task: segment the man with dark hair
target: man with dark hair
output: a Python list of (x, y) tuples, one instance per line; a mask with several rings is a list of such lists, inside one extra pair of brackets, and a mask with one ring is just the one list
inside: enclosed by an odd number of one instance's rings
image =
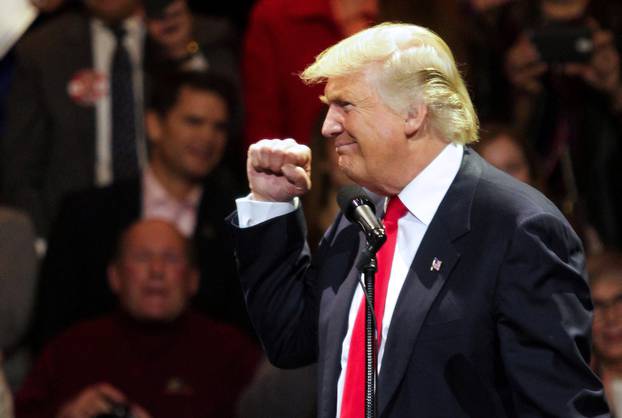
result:
[(159, 220), (145, 220), (133, 224), (122, 234), (115, 257), (108, 268), (108, 283), (120, 303), (119, 311), (76, 325), (46, 346), (16, 400), (17, 418), (37, 417), (82, 418), (118, 416), (140, 418), (182, 418), (209, 417), (218, 418), (232, 416), (237, 396), (253, 374), (258, 355), (257, 347), (237, 330), (213, 321), (188, 309), (189, 300), (198, 288), (198, 273), (191, 257), (191, 246), (173, 224)]
[(201, 255), (199, 268), (201, 275), (196, 302), (197, 307), (213, 316), (243, 327), (247, 322), (240, 289), (236, 279), (232, 251), (222, 219), (231, 208), (230, 197), (239, 189), (229, 172), (220, 162), (227, 145), (231, 97), (227, 95), (226, 81), (218, 76), (202, 73), (174, 73), (154, 85), (153, 107), (146, 112), (146, 130), (151, 144), (149, 164), (139, 178), (117, 182), (110, 186), (76, 193), (66, 198), (51, 232), (48, 251), (42, 265), (32, 335), (36, 346), (74, 322), (108, 311), (114, 306), (115, 299), (107, 286), (105, 277), (106, 265), (112, 257), (116, 238), (126, 226), (140, 218), (161, 218), (175, 224), (184, 235), (192, 240), (195, 251)]
[[(237, 64), (235, 56), (235, 37), (228, 23), (221, 19), (193, 16), (184, 0), (170, 0), (162, 2), (144, 2), (137, 0), (84, 0), (77, 9), (60, 14), (30, 33), (16, 47), (15, 72), (7, 104), (6, 128), (0, 144), (2, 151), (2, 197), (7, 203), (25, 210), (33, 219), (39, 236), (46, 238), (63, 197), (71, 192), (94, 186), (106, 186), (116, 181), (136, 176), (147, 163), (147, 148), (142, 122), (151, 73), (162, 68), (189, 69), (206, 69), (221, 74), (237, 83)], [(150, 6), (143, 14), (143, 4), (157, 6), (155, 14)]]

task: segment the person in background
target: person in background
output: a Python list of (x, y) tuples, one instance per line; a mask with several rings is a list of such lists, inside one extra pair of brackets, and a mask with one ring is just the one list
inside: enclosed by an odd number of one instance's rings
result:
[(224, 20), (193, 17), (184, 0), (157, 2), (163, 7), (145, 18), (140, 0), (85, 0), (82, 7), (59, 14), (28, 34), (17, 46), (14, 72), (6, 108), (6, 124), (0, 143), (2, 154), (0, 165), (2, 189), (0, 195), (3, 201), (26, 211), (34, 221), (38, 236), (46, 238), (62, 199), (67, 193), (89, 187), (110, 185), (113, 181), (136, 176), (148, 158), (143, 126), (144, 98), (148, 96), (150, 74), (164, 67), (182, 68), (199, 66), (237, 80), (238, 68), (232, 40), (233, 32)]
[(249, 330), (247, 315), (236, 274), (231, 242), (223, 219), (231, 208), (233, 195), (241, 188), (222, 161), (229, 139), (231, 115), (236, 107), (234, 88), (224, 78), (214, 74), (198, 72), (174, 72), (157, 79), (146, 115), (146, 125), (151, 147), (149, 164), (138, 177), (116, 182), (107, 187), (89, 189), (66, 196), (50, 235), (49, 247), (41, 269), (31, 337), (35, 349), (39, 349), (44, 342), (76, 321), (105, 313), (113, 309), (115, 298), (107, 286), (106, 267), (113, 255), (117, 235), (130, 224), (141, 218), (163, 218), (176, 225), (183, 234), (191, 240), (200, 258), (199, 262), (200, 280), (198, 293), (194, 301), (196, 307), (214, 317)]
[(115, 256), (108, 269), (109, 285), (119, 301), (119, 309), (113, 313), (74, 326), (46, 346), (16, 397), (16, 418), (92, 418), (108, 414), (138, 418), (220, 418), (233, 416), (238, 394), (252, 377), (259, 354), (255, 344), (248, 338), (233, 328), (214, 321), (189, 309), (190, 299), (198, 290), (199, 278), (192, 244), (173, 224), (160, 220), (140, 220), (126, 229), (120, 238)]
[(378, 11), (378, 0), (310, 0), (302, 2), (292, 2), (288, 0), (259, 0), (252, 11), (245, 39), (243, 57), (243, 88), (246, 112), (245, 139), (246, 147), (262, 138), (293, 137), (302, 143), (309, 144), (312, 128), (322, 109), (321, 104), (315, 99), (322, 93), (319, 87), (306, 87), (297, 76), (322, 50), (341, 39), (369, 26), (376, 18)]
[(592, 363), (594, 369), (599, 375), (603, 381), (608, 401), (616, 416), (622, 416), (622, 253), (615, 251), (606, 251), (590, 258), (588, 263), (591, 289), (594, 307), (593, 332), (594, 357)]
[(521, 181), (536, 187), (538, 186), (537, 180), (536, 169), (537, 164), (528, 148), (527, 144), (516, 130), (506, 125), (497, 123), (487, 123), (481, 125), (480, 132), (480, 140), (472, 146), (482, 157), (494, 166)]
[[(622, 72), (620, 64), (622, 43), (622, 3), (597, 0), (530, 0), (508, 4), (506, 27), (514, 28), (510, 43), (504, 53), (505, 74), (513, 89), (512, 95), (514, 122), (528, 140), (542, 162), (542, 179), (549, 196), (575, 225), (585, 225), (593, 228), (604, 246), (622, 248), (622, 182), (617, 181), (622, 150)], [(572, 48), (580, 31), (586, 31), (579, 42), (585, 48), (580, 55)]]

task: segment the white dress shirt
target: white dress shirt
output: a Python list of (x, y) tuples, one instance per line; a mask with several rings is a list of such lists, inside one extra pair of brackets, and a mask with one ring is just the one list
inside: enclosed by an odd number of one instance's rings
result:
[[(123, 24), (127, 32), (124, 40), (124, 44), (128, 51), (132, 67), (133, 74), (132, 78), (135, 108), (136, 144), (139, 167), (143, 167), (146, 160), (146, 149), (143, 124), (143, 79), (142, 66), (145, 30), (140, 16), (134, 16), (125, 20)], [(112, 158), (112, 113), (109, 87), (106, 93), (95, 102), (96, 120), (96, 137), (95, 182), (97, 186), (104, 186), (109, 184), (113, 181)], [(100, 19), (92, 19), (90, 24), (92, 42), (91, 47), (93, 54), (93, 67), (96, 72), (102, 75), (108, 82), (112, 59), (116, 45), (116, 39), (111, 30)]]
[[(453, 143), (446, 146), (441, 153), (397, 195), (407, 208), (409, 212), (399, 220), (396, 245), (389, 282), (382, 325), (382, 336), (378, 356), (378, 371), (380, 372), (389, 329), (398, 298), (410, 267), (425, 233), (444, 197), (459, 170), (464, 150), (462, 145)], [(248, 196), (236, 200), (240, 228), (252, 226), (272, 218), (294, 211), (299, 204), (296, 198), (295, 202), (276, 203), (260, 202), (254, 201)], [(342, 343), (341, 358), (341, 372), (338, 380), (337, 393), (337, 418), (340, 416), (342, 395), (352, 331), (359, 307), (363, 299), (363, 290), (357, 285), (351, 304), (348, 321), (348, 330)]]
[(149, 165), (143, 172), (142, 177), (142, 219), (162, 219), (176, 226), (181, 233), (187, 238), (191, 238), (195, 231), (196, 227), (198, 210), (202, 194), (202, 187), (198, 185), (193, 188), (189, 192), (183, 199), (179, 199), (170, 194), (159, 181)]

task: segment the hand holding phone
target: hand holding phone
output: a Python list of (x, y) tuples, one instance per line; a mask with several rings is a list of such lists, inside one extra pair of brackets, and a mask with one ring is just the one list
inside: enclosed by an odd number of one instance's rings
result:
[(543, 27), (534, 31), (531, 36), (531, 40), (536, 48), (542, 61), (552, 64), (567, 63), (583, 63), (589, 61), (594, 50), (594, 45), (591, 29), (586, 26), (580, 25), (574, 25), (556, 24)]
[(508, 78), (513, 85), (520, 90), (532, 94), (538, 93), (542, 88), (540, 78), (548, 69), (548, 65), (542, 61), (536, 48), (528, 36), (523, 34), (513, 46), (507, 52), (505, 58), (505, 71)]
[(587, 22), (592, 31), (593, 47), (593, 51), (588, 62), (584, 63), (569, 63), (564, 66), (564, 71), (567, 75), (580, 77), (590, 86), (612, 97), (617, 94), (621, 86), (620, 63), (620, 53), (615, 43), (613, 33), (610, 31), (602, 29), (595, 20), (591, 19)]

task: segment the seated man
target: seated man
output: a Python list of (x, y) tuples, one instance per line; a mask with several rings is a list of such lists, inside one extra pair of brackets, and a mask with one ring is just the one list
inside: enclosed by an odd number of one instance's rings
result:
[(159, 220), (146, 220), (133, 224), (122, 234), (115, 257), (108, 269), (108, 278), (111, 289), (118, 297), (121, 306), (118, 311), (77, 325), (47, 345), (16, 398), (16, 416), (20, 418), (56, 417), (60, 418), (95, 417), (125, 408), (136, 418), (165, 418), (232, 417), (237, 396), (253, 374), (259, 354), (253, 342), (234, 329), (210, 320), (188, 309), (188, 301), (198, 289), (198, 275), (190, 244), (181, 233), (169, 223)]
[(130, 224), (141, 218), (161, 218), (173, 223), (186, 237), (191, 238), (197, 253), (202, 255), (199, 261), (200, 281), (196, 299), (196, 307), (214, 317), (243, 327), (248, 322), (240, 287), (235, 271), (233, 252), (223, 220), (230, 209), (237, 186), (221, 162), (229, 137), (228, 127), (233, 106), (232, 94), (223, 78), (203, 73), (175, 73), (157, 81), (146, 117), (146, 126), (151, 146), (149, 164), (140, 177), (116, 182), (112, 186), (75, 193), (66, 198), (51, 232), (47, 254), (42, 265), (32, 333), (34, 346), (38, 349), (53, 336), (77, 321), (103, 314), (113, 309), (115, 298), (107, 286), (106, 267), (112, 257), (118, 234)]

